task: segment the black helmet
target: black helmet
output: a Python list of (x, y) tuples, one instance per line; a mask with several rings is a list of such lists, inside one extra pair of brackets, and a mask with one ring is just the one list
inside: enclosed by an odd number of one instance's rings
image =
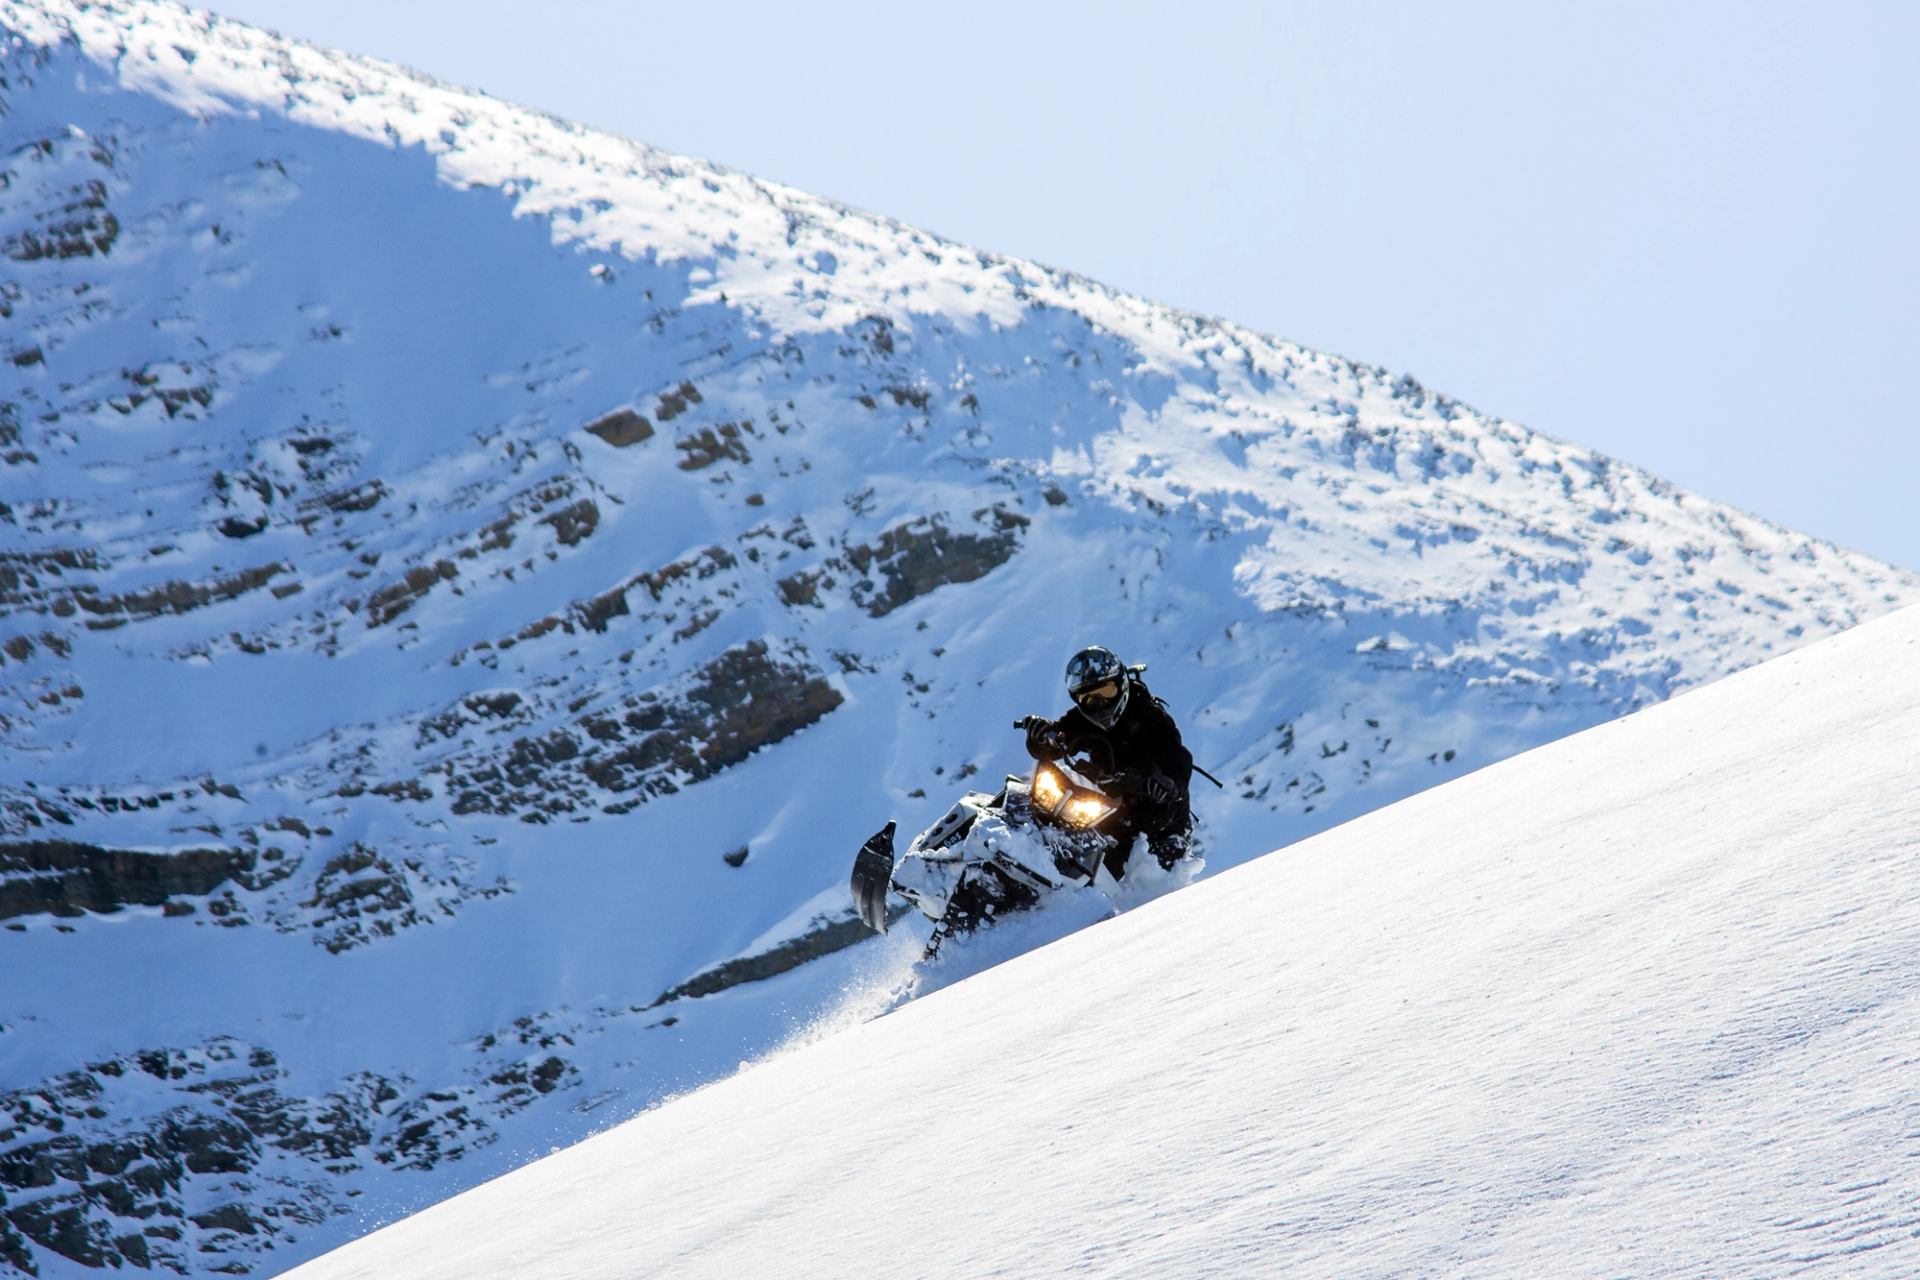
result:
[(1129, 670), (1114, 653), (1104, 647), (1092, 646), (1081, 650), (1070, 659), (1066, 669), (1066, 682), (1068, 691), (1078, 709), (1091, 721), (1102, 728), (1111, 728), (1125, 711), (1130, 681)]

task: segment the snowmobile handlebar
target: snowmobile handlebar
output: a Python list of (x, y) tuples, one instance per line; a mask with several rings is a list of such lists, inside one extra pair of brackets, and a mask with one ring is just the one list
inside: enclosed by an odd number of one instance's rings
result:
[[(1093, 779), (1103, 779), (1121, 776), (1115, 770), (1111, 744), (1097, 737), (1077, 743), (1070, 742), (1065, 732), (1058, 723), (1039, 715), (1027, 715), (1014, 722), (1014, 728), (1027, 731), (1030, 750), (1037, 759), (1050, 759), (1062, 762)], [(1037, 731), (1041, 743), (1053, 751), (1052, 756), (1045, 756), (1033, 747)]]
[(1042, 753), (1032, 748), (1036, 738), (1059, 754), (1066, 754), (1067, 744), (1057, 725), (1045, 717), (1035, 714), (1029, 714), (1015, 721), (1013, 727), (1027, 734), (1030, 749), (1037, 757)]

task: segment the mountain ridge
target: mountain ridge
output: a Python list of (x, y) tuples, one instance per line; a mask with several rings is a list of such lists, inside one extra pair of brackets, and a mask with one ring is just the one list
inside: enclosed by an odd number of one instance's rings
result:
[(2, 4), (6, 361), (0, 361), (0, 733), (11, 767), (0, 783), (0, 965), (23, 976), (0, 1009), (0, 1173), (17, 1257), (200, 1267), (276, 1265), (732, 1069), (828, 1014), (886, 949), (844, 949), (846, 858), (887, 817), (926, 821), (966, 779), (1022, 767), (1014, 715), (1057, 708), (1064, 655), (1095, 637), (1151, 665), (1199, 756), (1231, 789), (1197, 798), (1215, 869), (1870, 616), (1920, 592), (1915, 576), (1693, 497), (1632, 467), (1473, 412), (1412, 380), (1189, 315), (380, 67), (169, 6)]

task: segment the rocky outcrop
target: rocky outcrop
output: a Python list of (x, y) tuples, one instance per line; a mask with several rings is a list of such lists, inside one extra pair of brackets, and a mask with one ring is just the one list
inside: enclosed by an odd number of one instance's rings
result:
[(97, 172), (112, 173), (114, 165), (113, 139), (68, 135), (38, 139), (13, 149), (10, 167), (0, 175), (0, 191), (18, 185), (28, 187), (36, 204), (32, 211), (33, 227), (8, 235), (0, 245), (0, 252), (18, 264), (108, 255), (121, 234), (120, 220), (108, 207), (109, 189)]
[(409, 609), (436, 586), (457, 576), (458, 570), (451, 560), (440, 558), (431, 563), (410, 567), (403, 577), (382, 587), (369, 596), (365, 605), (368, 628), (375, 628), (390, 622)]
[(129, 621), (137, 621), (169, 614), (182, 614), (210, 604), (231, 600), (267, 585), (277, 576), (290, 572), (290, 566), (283, 563), (272, 563), (223, 576), (204, 583), (173, 581), (155, 587), (103, 597), (90, 587), (77, 587), (69, 598), (89, 618), (87, 624), (92, 629), (108, 629)]
[[(158, 404), (168, 420), (177, 417), (195, 419), (200, 416), (195, 410), (211, 408), (217, 388), (209, 372), (189, 361), (166, 360), (152, 363), (142, 368), (122, 372), (129, 389), (122, 394), (108, 397), (106, 405), (123, 416), (130, 415), (150, 401)], [(220, 489), (224, 473), (216, 473), (215, 488)], [(259, 484), (258, 477), (234, 477), (236, 484), (250, 478)], [(260, 496), (267, 502), (272, 501), (269, 493)]]
[(572, 547), (591, 535), (599, 524), (600, 512), (596, 503), (590, 499), (581, 499), (556, 512), (541, 517), (539, 522), (554, 529), (557, 538), (563, 546)]
[[(661, 994), (653, 1007), (680, 999), (709, 996), (749, 982), (765, 980), (875, 936), (870, 928), (850, 912), (817, 920), (811, 928), (764, 951), (733, 959), (701, 972)], [(904, 917), (912, 909), (897, 901), (888, 906), (888, 920), (890, 924)]]
[(44, 631), (35, 636), (17, 634), (0, 643), (0, 666), (10, 660), (16, 663), (24, 663), (35, 657), (37, 653), (44, 651), (57, 659), (64, 659), (71, 654), (71, 641), (56, 632)]
[(940, 586), (975, 581), (1012, 558), (1029, 518), (1003, 507), (995, 506), (972, 513), (976, 530), (952, 529), (947, 516), (931, 515), (890, 527), (871, 543), (852, 545), (817, 568), (781, 578), (778, 588), (788, 605), (820, 605), (821, 593), (843, 585), (853, 602), (874, 617), (881, 617)]
[[(690, 587), (736, 568), (740, 562), (733, 553), (716, 544), (654, 570), (637, 574), (594, 596), (572, 602), (566, 609), (546, 614), (518, 628), (514, 633), (483, 641), (454, 656), (452, 663), (457, 666), (471, 656), (482, 655), (483, 662), (520, 644), (558, 633), (569, 637), (584, 631), (603, 635), (615, 619), (632, 618), (641, 623), (663, 624), (668, 627), (680, 622), (684, 612), (692, 611), (693, 619), (669, 632), (677, 641), (689, 638), (717, 616), (708, 597), (676, 599), (670, 608), (645, 609), (646, 602), (658, 605), (670, 596), (693, 595)], [(644, 606), (636, 616), (629, 597)], [(634, 593), (645, 591), (644, 601)], [(451, 732), (443, 730), (439, 736), (452, 736)]]
[(655, 414), (660, 422), (667, 422), (687, 411), (689, 407), (703, 402), (702, 394), (691, 381), (683, 381), (676, 387), (660, 394)]
[(586, 430), (615, 448), (625, 448), (650, 438), (654, 433), (653, 426), (646, 417), (629, 408), (623, 408), (607, 415), (587, 425)]
[(578, 1087), (580, 1074), (562, 1054), (566, 1038), (538, 1035), (526, 1019), (522, 1034), (485, 1038), (462, 1079), (424, 1090), (407, 1078), (360, 1071), (315, 1097), (288, 1093), (289, 1074), (270, 1050), (230, 1036), (182, 1048), (142, 1050), (99, 1061), (0, 1096), (0, 1263), (34, 1276), (56, 1259), (91, 1267), (246, 1273), (304, 1228), (350, 1210), (354, 1176), (376, 1168), (427, 1171), (496, 1139), (497, 1122), (544, 1096)]
[(648, 797), (668, 794), (705, 778), (810, 725), (842, 704), (842, 694), (795, 652), (776, 658), (765, 642), (757, 640), (727, 651), (672, 686), (627, 696), (609, 709), (577, 715), (571, 722), (481, 754), (463, 753), (442, 766), (455, 813), (515, 814), (532, 823), (602, 804), (610, 812), (624, 812)]
[(262, 889), (290, 875), (297, 863), (278, 848), (198, 848), (161, 853), (108, 848), (68, 841), (0, 841), (0, 919), (41, 913), (69, 917), (89, 912), (113, 912), (130, 905), (161, 906), (184, 905), (184, 899), (203, 898), (230, 881), (246, 889)]
[[(292, 1230), (348, 1208), (325, 1189), (321, 1175), (360, 1168), (381, 1110), (399, 1096), (392, 1083), (375, 1076), (358, 1077), (320, 1099), (295, 1099), (278, 1091), (283, 1074), (272, 1052), (225, 1037), (186, 1049), (142, 1051), (95, 1063), (0, 1097), (0, 1251), (14, 1235), (13, 1264), (36, 1275), (35, 1252), (93, 1267), (246, 1272), (257, 1254), (288, 1238)], [(169, 1102), (160, 1111), (139, 1103), (157, 1092)]]
[(357, 842), (325, 864), (315, 879), (313, 895), (300, 905), (312, 913), (310, 924), (320, 945), (336, 954), (377, 937), (390, 936), (400, 928), (418, 922), (420, 918), (406, 871), (368, 847)]
[(751, 420), (740, 423), (728, 422), (698, 429), (677, 440), (675, 447), (685, 455), (677, 465), (684, 472), (702, 470), (724, 459), (745, 463), (752, 460), (744, 439), (754, 433)]
[[(32, 552), (0, 551), (0, 612), (11, 612), (22, 607), (47, 607), (65, 585), (61, 580), (72, 574), (92, 573), (101, 570), (105, 564), (97, 551), (91, 548), (66, 547)], [(70, 604), (65, 611), (70, 615), (74, 610)]]
[[(499, 876), (488, 878), (474, 875), (468, 862), (402, 841), (387, 840), (379, 847), (356, 839), (321, 864), (308, 889), (298, 896), (284, 888), (273, 902), (260, 907), (266, 921), (281, 932), (304, 934), (313, 944), (337, 954), (394, 936), (403, 930), (451, 920), (466, 903), (497, 898), (513, 891), (509, 881)], [(408, 799), (430, 798), (423, 789), (409, 794)], [(388, 789), (406, 795), (405, 787)]]
[[(599, 507), (591, 497), (576, 497), (577, 481), (569, 477), (560, 477), (513, 496), (505, 514), (443, 546), (447, 554), (421, 558), (399, 577), (373, 590), (363, 602), (350, 602), (349, 608), (363, 608), (369, 630), (392, 622), (441, 585), (461, 576), (460, 561), (479, 561), (490, 553), (503, 552), (515, 546), (518, 526), (529, 519), (552, 529), (560, 546), (572, 549), (595, 532), (602, 516)], [(510, 568), (503, 575), (512, 578)]]
[(276, 577), (292, 571), (287, 563), (270, 563), (197, 582), (175, 580), (115, 594), (103, 594), (94, 583), (63, 581), (70, 575), (102, 572), (108, 565), (94, 550), (72, 549), (25, 554), (0, 553), (0, 613), (24, 608), (65, 618), (83, 614), (90, 629), (101, 630), (166, 615), (179, 615), (211, 605), (233, 600), (270, 584)]

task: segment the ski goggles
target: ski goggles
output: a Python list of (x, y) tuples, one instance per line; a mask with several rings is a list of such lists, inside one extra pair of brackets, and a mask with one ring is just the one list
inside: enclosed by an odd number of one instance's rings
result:
[(1080, 706), (1096, 710), (1103, 710), (1112, 705), (1120, 696), (1121, 688), (1117, 681), (1108, 681), (1102, 684), (1074, 692), (1074, 700)]

